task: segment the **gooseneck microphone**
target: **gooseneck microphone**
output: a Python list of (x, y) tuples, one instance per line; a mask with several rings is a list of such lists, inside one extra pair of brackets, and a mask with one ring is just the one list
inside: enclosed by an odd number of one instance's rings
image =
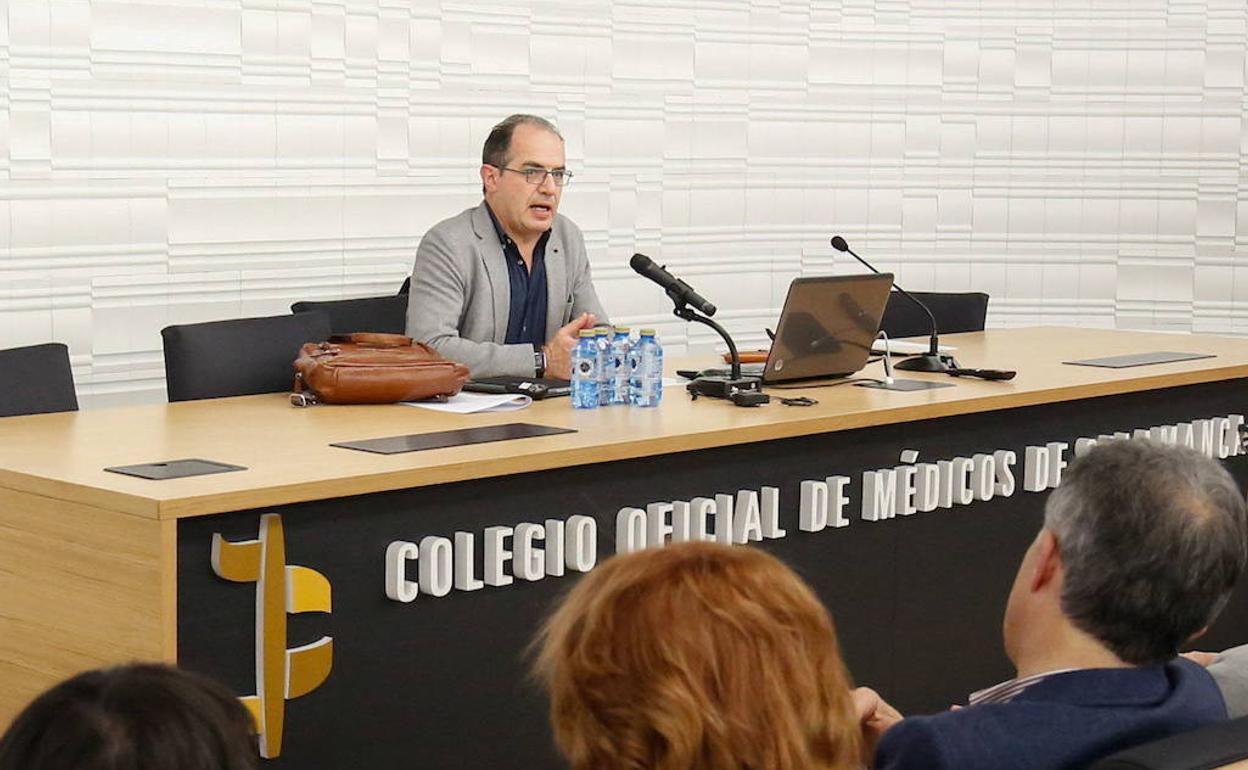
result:
[(701, 296), (691, 287), (683, 281), (670, 274), (664, 267), (657, 264), (646, 255), (635, 253), (630, 260), (630, 265), (634, 271), (659, 285), (678, 306), (688, 304), (707, 316), (713, 316), (718, 308)]
[(649, 257), (635, 252), (630, 261), (630, 265), (636, 272), (661, 286), (674, 303), (674, 314), (685, 321), (703, 324), (717, 332), (727, 345), (730, 356), (731, 368), (729, 377), (711, 376), (698, 376), (686, 385), (686, 389), (695, 401), (700, 395), (730, 400), (738, 406), (749, 407), (769, 402), (769, 396), (761, 392), (761, 377), (742, 377), (739, 352), (730, 334), (719, 324), (710, 318), (716, 311), (716, 307), (696, 292), (687, 284), (671, 275), (663, 266), (656, 265)]
[[(895, 364), (893, 368), (915, 371), (928, 371), (941, 372), (949, 370), (949, 366), (938, 351), (938, 331), (936, 319), (929, 308), (922, 302), (894, 282), (893, 288), (924, 311), (931, 323), (931, 327), (929, 351), (923, 355), (910, 358)], [(874, 273), (878, 274), (881, 272), (851, 249), (843, 237), (838, 235), (831, 238), (830, 245), (838, 251), (849, 254)]]

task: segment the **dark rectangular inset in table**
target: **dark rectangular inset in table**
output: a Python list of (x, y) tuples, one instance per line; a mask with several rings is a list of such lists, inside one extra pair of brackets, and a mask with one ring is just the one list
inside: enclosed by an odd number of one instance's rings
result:
[(122, 466), (106, 467), (105, 471), (152, 480), (164, 480), (247, 470), (247, 467), (207, 460), (192, 458)]
[(1070, 365), (1087, 366), (1107, 368), (1122, 368), (1212, 358), (1217, 357), (1213, 354), (1166, 351), (1151, 352), (1063, 362)]
[(524, 423), (508, 423), (499, 425), (354, 441), (334, 443), (330, 446), (388, 455), (434, 449), (577, 432), (571, 429)]

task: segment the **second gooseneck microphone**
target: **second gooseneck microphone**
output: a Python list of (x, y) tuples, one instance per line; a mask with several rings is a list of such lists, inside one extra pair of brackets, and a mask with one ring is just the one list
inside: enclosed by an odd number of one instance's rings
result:
[(646, 255), (635, 253), (630, 260), (630, 265), (634, 271), (661, 286), (670, 298), (679, 305), (689, 305), (707, 316), (713, 316), (717, 310), (716, 306), (701, 296), (691, 287), (683, 281), (670, 274), (664, 267), (657, 264)]
[[(924, 371), (946, 371), (948, 366), (939, 352), (938, 329), (936, 320), (930, 309), (922, 302), (894, 282), (893, 288), (924, 311), (929, 318), (931, 326), (929, 350), (927, 354), (897, 364), (894, 368)], [(830, 243), (832, 247), (838, 251), (849, 254), (875, 274), (881, 272), (852, 250), (843, 237), (838, 235), (831, 238)]]

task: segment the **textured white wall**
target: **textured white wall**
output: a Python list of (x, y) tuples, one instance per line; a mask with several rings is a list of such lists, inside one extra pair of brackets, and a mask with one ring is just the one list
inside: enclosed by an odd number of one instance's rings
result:
[(911, 289), (982, 290), (991, 293), (990, 325), (1057, 323), (1248, 334), (1248, 5), (1242, 0), (639, 0), (563, 2), (456, 0), (190, 0), (158, 3), (6, 0), (0, 35), (0, 347), (58, 339), (69, 343), (85, 404), (161, 399), (163, 390), (159, 329), (167, 324), (284, 312), (294, 300), (390, 293), (400, 284), (425, 228), (478, 200), (479, 147), (493, 122), (514, 111), (536, 111), (560, 123), (577, 176), (563, 207), (586, 231), (601, 294), (615, 319), (659, 324), (671, 349), (709, 342), (709, 331), (672, 320), (664, 296), (625, 266), (635, 249), (663, 261), (721, 306), (721, 316), (746, 346), (759, 342), (791, 278), (801, 274), (857, 271), (826, 244), (838, 231)]

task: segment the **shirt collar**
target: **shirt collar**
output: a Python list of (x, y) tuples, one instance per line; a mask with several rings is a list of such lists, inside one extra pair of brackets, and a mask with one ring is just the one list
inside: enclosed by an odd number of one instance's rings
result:
[(1025, 677), (1012, 679), (972, 693), (968, 701), (968, 706), (996, 703), (1008, 703), (1029, 688), (1052, 676), (1076, 670), (1072, 668), (1068, 668), (1046, 672)]
[(490, 205), (487, 202), (483, 204), (488, 214), (496, 234), (501, 244), (505, 247), (511, 244), (511, 239), (506, 233)]
[[(488, 214), (497, 236), (505, 249), (514, 245), (514, 243), (501, 224), (488, 202), (482, 202)], [(550, 237), (552, 230), (548, 228), (539, 239), (539, 245), (543, 245)]]

